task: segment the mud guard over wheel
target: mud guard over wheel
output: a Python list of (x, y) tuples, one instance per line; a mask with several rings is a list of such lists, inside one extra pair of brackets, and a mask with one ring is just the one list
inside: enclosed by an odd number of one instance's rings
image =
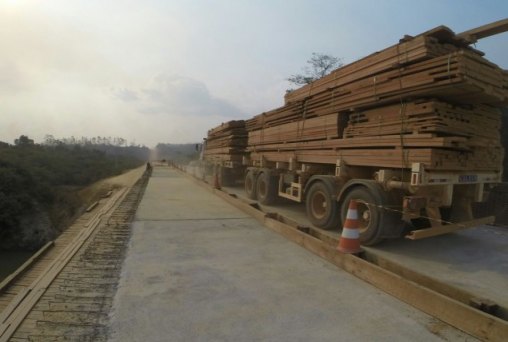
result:
[(328, 184), (322, 181), (317, 181), (312, 184), (306, 194), (306, 208), (307, 216), (314, 226), (327, 230), (339, 227), (340, 217), (339, 206), (337, 201), (334, 199), (336, 198), (334, 189)]

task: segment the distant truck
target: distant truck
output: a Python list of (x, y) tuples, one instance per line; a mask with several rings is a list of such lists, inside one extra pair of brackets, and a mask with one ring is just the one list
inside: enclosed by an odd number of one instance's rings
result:
[(217, 127), (210, 129), (208, 132), (207, 138), (203, 140), (201, 156), (202, 165), (206, 173), (213, 173), (217, 179), (218, 183), (225, 186), (234, 184), (237, 180), (243, 179), (245, 167), (243, 163), (244, 158), (247, 154), (246, 150), (247, 142), (247, 133), (244, 120), (235, 120), (224, 123)]
[[(400, 43), (336, 70), (321, 79), (287, 94), (284, 106), (246, 120), (226, 123), (209, 131), (208, 142), (214, 141), (213, 146), (205, 146), (204, 157), (224, 186), (230, 180), (243, 176), (246, 197), (268, 205), (280, 198), (305, 203), (307, 216), (312, 224), (323, 229), (339, 228), (344, 220), (350, 200), (357, 199), (361, 232), (360, 237), (363, 245), (374, 245), (387, 238), (396, 238), (407, 233), (409, 238), (416, 239), (438, 235), (473, 226), (493, 222), (493, 217), (473, 218), (474, 203), (483, 202), (490, 189), (502, 180), (503, 149), (500, 142), (501, 107), (508, 105), (508, 72), (482, 57), (482, 53), (469, 47), (471, 36), (455, 34), (446, 27), (441, 26), (415, 37), (404, 36)], [(508, 22), (500, 21), (505, 28)]]

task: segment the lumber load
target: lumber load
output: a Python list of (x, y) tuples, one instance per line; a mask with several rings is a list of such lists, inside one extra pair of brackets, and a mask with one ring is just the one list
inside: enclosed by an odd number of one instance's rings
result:
[(230, 161), (241, 162), (246, 155), (253, 161), (335, 164), (340, 159), (348, 165), (377, 168), (410, 168), (412, 163), (423, 163), (428, 170), (467, 171), (489, 171), (500, 172), (502, 168), (503, 149), (500, 144), (501, 108), (508, 106), (508, 72), (483, 57), (483, 53), (469, 46), (470, 42), (442, 25), (414, 37), (405, 36), (399, 43), (335, 70), (325, 77), (286, 94), (284, 106), (262, 113), (244, 121), (230, 121), (212, 129), (208, 133), (204, 159), (216, 162)]
[(329, 115), (303, 120), (289, 122), (275, 126), (271, 126), (261, 129), (248, 132), (249, 146), (260, 144), (301, 141), (316, 140), (335, 138), (338, 138), (338, 129), (337, 125), (339, 117), (338, 113)]
[(463, 49), (441, 56), (419, 62), (414, 64), (406, 65), (343, 85), (336, 81), (329, 81), (326, 88), (300, 101), (291, 102), (284, 106), (256, 116), (246, 121), (246, 127), (249, 131), (282, 124), (298, 120), (347, 111), (371, 108), (404, 100), (419, 98), (436, 98), (446, 101), (463, 104), (480, 104), (484, 103), (499, 107), (508, 105), (508, 72), (491, 63), (476, 53)]
[(307, 85), (286, 94), (285, 99), (287, 103), (303, 100), (307, 97), (313, 96), (331, 88), (342, 86), (367, 77), (371, 77), (388, 70), (396, 69), (401, 66), (448, 54), (459, 49), (467, 49), (481, 55), (482, 53), (470, 48), (467, 41), (455, 35), (452, 30), (444, 26), (440, 26), (423, 33), (415, 37), (407, 36), (401, 39), (399, 43), (335, 70), (328, 75)]
[[(401, 100), (423, 97), (433, 97), (452, 102), (467, 104), (487, 103), (492, 105), (501, 106), (508, 105), (508, 89), (506, 85), (506, 72), (496, 66), (465, 50), (460, 50), (453, 53), (389, 71), (339, 87), (332, 87), (320, 93), (306, 99), (305, 103), (301, 103), (301, 115), (305, 114), (306, 118), (337, 112), (375, 107), (380, 105), (397, 102)], [(272, 119), (267, 112), (264, 120), (269, 123)], [(286, 111), (278, 111), (274, 113), (278, 116)]]
[(243, 157), (244, 156), (248, 138), (244, 120), (234, 120), (222, 124), (209, 130), (206, 141), (206, 147), (203, 154), (205, 160), (215, 163), (218, 163), (226, 161), (235, 162), (241, 162)]
[(249, 132), (253, 130), (259, 129), (263, 127), (269, 127), (293, 121), (298, 119), (301, 117), (304, 110), (304, 106), (300, 103), (290, 104), (278, 108), (271, 111), (259, 114), (250, 119), (246, 120), (246, 128)]
[(430, 170), (480, 170), (501, 171), (503, 150), (500, 144), (501, 107), (508, 106), (508, 72), (487, 60), (480, 51), (470, 48), (467, 41), (443, 25), (414, 37), (405, 36), (398, 44), (337, 69), (321, 79), (286, 94), (284, 106), (252, 117), (244, 123), (248, 133), (247, 151), (252, 159), (286, 163), (292, 161), (308, 163), (335, 164), (338, 159), (350, 165), (393, 168), (410, 168), (412, 163), (423, 163)]
[(425, 147), (423, 148), (433, 147), (450, 149), (462, 151), (471, 151), (471, 147), (468, 144), (468, 139), (463, 137), (437, 137), (433, 134), (413, 134), (404, 136), (396, 135), (377, 136), (367, 137), (360, 137), (344, 139), (335, 139), (277, 143), (270, 144), (248, 145), (247, 151), (257, 152), (270, 151), (318, 150), (329, 149), (335, 150), (344, 149), (375, 148), (386, 148), (395, 147), (399, 148), (418, 147)]
[(434, 133), (438, 136), (457, 136), (468, 137), (470, 142), (484, 143), (500, 141), (501, 115), (500, 109), (488, 105), (465, 106), (459, 106), (435, 100), (423, 100), (414, 102), (405, 102), (363, 111), (357, 111), (350, 114), (348, 124), (344, 132), (344, 137), (367, 137), (397, 134), (407, 134)]
[(490, 148), (484, 147), (471, 152), (466, 152), (442, 149), (424, 148), (419, 148), (351, 149), (342, 149), (338, 150), (332, 149), (308, 150), (301, 149), (290, 151), (252, 152), (250, 158), (261, 159), (271, 162), (287, 162), (291, 161), (305, 163), (334, 164), (340, 159), (348, 165), (389, 168), (410, 168), (412, 163), (423, 163), (428, 170), (462, 171), (466, 170), (483, 171), (500, 171), (499, 164), (502, 160), (503, 153), (501, 148)]
[(220, 136), (229, 132), (231, 132), (235, 130), (240, 131), (244, 131), (245, 127), (245, 121), (243, 120), (231, 120), (233, 121), (229, 121), (209, 130), (208, 132), (208, 136), (211, 137)]
[[(412, 162), (421, 162), (430, 170), (459, 170), (463, 169), (501, 171), (503, 152), (500, 142), (501, 113), (498, 108), (488, 105), (456, 105), (433, 99), (420, 99), (415, 101), (383, 106), (367, 110), (315, 117), (263, 128), (249, 132), (247, 151), (251, 153), (251, 158), (262, 158), (268, 161), (281, 162), (288, 162), (291, 157), (295, 161), (314, 163), (335, 163), (339, 157), (351, 165), (393, 168), (410, 168)], [(347, 118), (345, 127), (343, 118)]]

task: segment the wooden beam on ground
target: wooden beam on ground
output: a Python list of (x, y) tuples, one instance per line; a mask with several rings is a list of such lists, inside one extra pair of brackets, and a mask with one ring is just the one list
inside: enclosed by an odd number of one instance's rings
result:
[(93, 210), (99, 203), (97, 200), (96, 202), (92, 203), (86, 210), (86, 212), (89, 212)]
[(446, 234), (457, 231), (485, 224), (492, 224), (495, 220), (495, 216), (489, 216), (487, 217), (481, 218), (462, 223), (446, 225), (411, 231), (409, 234), (405, 236), (407, 239), (416, 240)]
[(492, 316), (446, 296), (413, 282), (353, 255), (340, 253), (336, 249), (326, 245), (318, 239), (290, 227), (278, 221), (269, 218), (264, 221), (266, 226), (305, 248), (348, 272), (412, 306), (457, 328), (482, 340), (491, 341), (504, 341), (508, 335), (508, 322)]

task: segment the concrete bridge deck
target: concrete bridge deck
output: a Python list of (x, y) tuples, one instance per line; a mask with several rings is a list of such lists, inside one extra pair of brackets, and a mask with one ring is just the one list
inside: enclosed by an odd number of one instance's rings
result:
[(390, 341), (473, 340), (473, 338), (403, 303), (319, 258), (264, 227), (255, 220), (194, 183), (177, 171), (166, 168), (155, 168), (140, 205), (132, 229), (132, 234), (110, 317), (109, 327), (111, 341), (317, 341), (362, 340)]

